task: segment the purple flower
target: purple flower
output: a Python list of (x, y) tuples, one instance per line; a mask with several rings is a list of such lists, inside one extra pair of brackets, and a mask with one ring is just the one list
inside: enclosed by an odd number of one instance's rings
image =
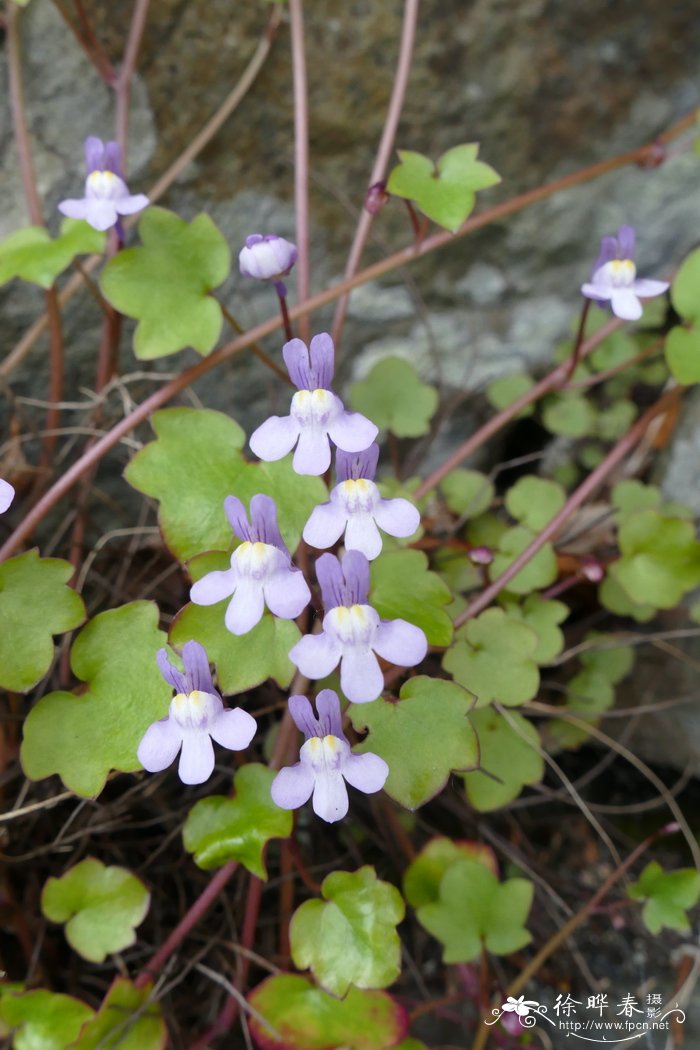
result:
[(324, 678), (331, 673), (340, 661), (340, 680), (343, 691), (349, 700), (355, 703), (372, 702), (382, 693), (383, 675), (375, 654), (396, 665), (405, 667), (414, 666), (422, 661), (427, 651), (427, 639), (421, 629), (401, 619), (381, 620), (376, 610), (367, 604), (369, 589), (369, 561), (360, 551), (346, 551), (341, 564), (334, 555), (324, 554), (317, 560), (316, 569), (325, 609), (321, 633), (305, 635), (288, 654), (302, 674), (312, 679)]
[(307, 543), (319, 549), (331, 547), (345, 534), (344, 543), (347, 550), (360, 550), (370, 561), (378, 556), (382, 548), (382, 541), (378, 526), (391, 536), (406, 537), (413, 535), (420, 523), (420, 516), (416, 507), (404, 498), (383, 499), (374, 481), (379, 452), (378, 446), (373, 444), (363, 452), (351, 454), (339, 450), (336, 454), (336, 472), (338, 483), (331, 492), (330, 501), (316, 507), (305, 525), (303, 536)]
[(372, 753), (356, 755), (351, 752), (349, 743), (342, 730), (339, 698), (333, 690), (321, 690), (316, 700), (319, 717), (315, 718), (311, 704), (305, 696), (296, 695), (289, 698), (289, 710), (299, 730), (304, 733), (305, 741), (300, 750), (300, 761), (293, 766), (282, 769), (275, 778), (271, 787), (272, 800), (282, 809), (296, 809), (305, 803), (313, 793), (312, 805), (315, 813), (329, 824), (340, 819), (348, 812), (348, 797), (345, 782), (368, 794), (381, 790), (389, 773), (389, 767), (383, 759)]
[(330, 389), (334, 371), (334, 347), (330, 335), (323, 333), (312, 338), (309, 350), (300, 339), (293, 339), (284, 345), (283, 354), (288, 371), (299, 391), (293, 395), (289, 416), (271, 416), (250, 437), (250, 447), (259, 458), (266, 461), (275, 461), (286, 455), (296, 446), (293, 467), (298, 474), (321, 475), (330, 465), (330, 438), (340, 450), (352, 453), (365, 450), (377, 436), (377, 427), (361, 414), (346, 411), (342, 402)]
[(91, 226), (100, 231), (107, 230), (119, 223), (119, 216), (133, 214), (142, 210), (149, 204), (149, 198), (143, 194), (130, 195), (121, 167), (120, 150), (117, 142), (108, 142), (105, 146), (99, 138), (91, 136), (85, 140), (85, 156), (87, 176), (85, 183), (85, 196), (80, 199), (67, 199), (58, 204), (59, 211), (70, 218), (86, 220)]
[(190, 596), (195, 605), (212, 605), (232, 595), (225, 616), (225, 624), (228, 630), (237, 635), (245, 634), (261, 620), (265, 604), (273, 614), (284, 619), (295, 619), (309, 602), (311, 595), (302, 573), (292, 564), (291, 557), (278, 529), (275, 501), (267, 495), (257, 494), (250, 501), (250, 523), (243, 505), (238, 498), (229, 495), (224, 503), (224, 508), (234, 533), (242, 542), (231, 555), (230, 570), (209, 572), (192, 586)]
[(642, 316), (643, 308), (640, 299), (654, 297), (664, 293), (670, 287), (668, 282), (637, 278), (634, 260), (635, 248), (635, 229), (630, 226), (620, 226), (617, 237), (607, 236), (602, 238), (599, 256), (593, 269), (591, 281), (581, 287), (582, 294), (601, 305), (609, 301), (613, 314), (624, 320), (637, 320)]
[(297, 259), (298, 253), (294, 244), (274, 234), (265, 235), (253, 234), (246, 238), (246, 242), (239, 254), (239, 264), (241, 275), (255, 279), (276, 281), (290, 272)]
[(0, 514), (1, 514), (7, 511), (12, 503), (15, 495), (15, 489), (10, 483), (0, 478)]
[(177, 692), (171, 702), (168, 716), (152, 724), (147, 730), (138, 747), (138, 759), (148, 772), (158, 772), (168, 767), (181, 749), (178, 773), (184, 784), (201, 784), (208, 779), (214, 768), (214, 753), (212, 739), (229, 750), (242, 750), (251, 742), (256, 730), (255, 718), (240, 708), (224, 709), (221, 698), (213, 684), (205, 649), (197, 641), (188, 641), (183, 648), (182, 657), (185, 670), (181, 672), (168, 660), (166, 648), (159, 650), (157, 660), (164, 678)]

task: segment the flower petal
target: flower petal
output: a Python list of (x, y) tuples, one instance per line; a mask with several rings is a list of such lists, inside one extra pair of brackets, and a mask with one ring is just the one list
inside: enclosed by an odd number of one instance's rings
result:
[(311, 339), (309, 350), (309, 357), (311, 365), (311, 374), (314, 384), (314, 388), (330, 389), (334, 374), (334, 346), (333, 341), (329, 333), (319, 333)]
[(329, 553), (319, 557), (315, 564), (317, 578), (320, 586), (324, 608), (326, 612), (333, 608), (344, 604), (345, 579), (339, 559), (334, 555)]
[(299, 441), (294, 455), (293, 466), (294, 470), (297, 474), (310, 475), (321, 475), (329, 468), (331, 459), (330, 446), (327, 434), (323, 431), (316, 428), (301, 427)]
[(297, 421), (291, 416), (271, 416), (253, 432), (249, 440), (250, 448), (259, 459), (266, 461), (275, 461), (287, 455), (294, 446), (299, 436), (300, 427)]
[(167, 682), (175, 689), (177, 693), (187, 693), (187, 682), (186, 675), (172, 664), (169, 659), (166, 648), (161, 648), (156, 655), (157, 662), (162, 675)]
[(347, 516), (343, 509), (334, 503), (327, 502), (316, 507), (309, 518), (303, 530), (303, 538), (308, 544), (319, 549), (324, 549), (333, 546), (340, 538), (346, 526)]
[(333, 735), (343, 740), (347, 740), (342, 730), (342, 720), (340, 708), (340, 702), (336, 692), (330, 689), (324, 689), (319, 692), (316, 698), (316, 706), (319, 717), (319, 727), (323, 735)]
[(418, 510), (409, 500), (400, 498), (381, 499), (374, 511), (375, 520), (381, 529), (390, 535), (397, 537), (408, 537), (414, 535), (420, 524), (420, 514)]
[(369, 794), (376, 792), (382, 789), (389, 774), (389, 766), (381, 757), (373, 753), (369, 752), (364, 754), (351, 754), (347, 759), (342, 768), (342, 773), (348, 783), (357, 789)]
[(87, 206), (86, 213), (84, 217), (89, 224), (95, 229), (99, 231), (104, 231), (112, 227), (116, 224), (118, 217), (114, 201), (95, 197), (87, 199)]
[(374, 650), (385, 660), (402, 667), (410, 667), (419, 663), (425, 658), (427, 651), (427, 640), (423, 631), (418, 627), (402, 619), (381, 622), (377, 630), (373, 643)]
[(648, 298), (657, 296), (662, 294), (670, 287), (668, 282), (650, 279), (636, 279), (631, 286), (632, 291), (641, 298)]
[(215, 604), (232, 595), (237, 586), (237, 570), (233, 567), (227, 570), (216, 570), (207, 574), (193, 584), (190, 591), (190, 598), (193, 603), (200, 605), (210, 605)]
[(188, 680), (186, 692), (200, 691), (207, 694), (218, 696), (218, 692), (214, 687), (207, 654), (205, 649), (198, 641), (190, 640), (183, 646), (182, 657)]
[(240, 708), (223, 710), (209, 726), (209, 733), (214, 740), (227, 749), (236, 751), (242, 750), (248, 746), (256, 733), (257, 725), (255, 719), (247, 712)]
[(293, 766), (282, 768), (271, 784), (271, 796), (276, 805), (284, 809), (295, 809), (306, 803), (314, 790), (315, 778), (311, 769), (299, 762)]
[(347, 791), (343, 777), (339, 770), (324, 770), (316, 775), (312, 804), (314, 812), (326, 822), (333, 823), (341, 819), (347, 814), (349, 806)]
[(173, 719), (166, 717), (152, 724), (146, 731), (137, 749), (137, 757), (142, 766), (149, 772), (158, 772), (168, 767), (174, 760), (180, 748), (182, 741), (182, 732)]
[(87, 198), (81, 199), (67, 199), (60, 202), (57, 206), (59, 211), (64, 215), (71, 218), (86, 220), (88, 213), (89, 203)]
[(13, 501), (15, 494), (15, 490), (13, 486), (3, 479), (0, 479), (0, 513), (3, 513), (8, 510)]
[(331, 639), (327, 633), (321, 632), (320, 634), (306, 635), (290, 650), (289, 657), (303, 675), (311, 679), (317, 679), (324, 678), (332, 672), (338, 664), (342, 654), (342, 648), (335, 639)]
[(101, 170), (103, 167), (104, 146), (102, 140), (95, 136), (88, 136), (85, 140), (84, 146), (86, 171), (88, 175), (95, 170)]
[(626, 320), (637, 320), (642, 316), (643, 308), (640, 301), (632, 288), (619, 287), (611, 289), (611, 307), (614, 314), (621, 319)]
[(204, 783), (210, 776), (213, 771), (215, 762), (213, 745), (208, 731), (201, 729), (189, 729), (182, 736), (182, 750), (178, 770), (178, 774), (182, 782), (189, 785)]
[(296, 619), (311, 600), (311, 594), (302, 572), (297, 569), (285, 569), (275, 573), (265, 581), (263, 589), (265, 603), (273, 614), (284, 619)]
[(379, 456), (379, 446), (374, 442), (367, 448), (355, 453), (347, 453), (338, 447), (335, 461), (336, 475), (338, 482), (361, 479), (374, 480)]
[(606, 301), (610, 299), (613, 291), (612, 286), (599, 283), (586, 283), (581, 286), (581, 293), (588, 298), (598, 301)]
[(340, 669), (340, 675), (341, 687), (346, 697), (353, 703), (364, 703), (373, 701), (381, 695), (384, 685), (384, 679), (376, 657), (372, 651), (359, 651), (347, 646), (343, 651)]
[(134, 214), (146, 208), (150, 202), (148, 197), (143, 194), (138, 194), (134, 195), (128, 195), (114, 200), (114, 206), (118, 214), (123, 215), (127, 215)]
[(342, 570), (345, 581), (345, 591), (343, 605), (350, 606), (357, 604), (364, 605), (367, 601), (370, 583), (370, 568), (366, 556), (357, 550), (347, 550), (342, 559)]
[(328, 431), (331, 440), (343, 451), (352, 453), (366, 450), (374, 441), (378, 433), (378, 427), (363, 415), (356, 412), (349, 412), (344, 410), (329, 424)]
[(346, 549), (361, 552), (368, 560), (372, 560), (380, 554), (382, 549), (382, 539), (373, 517), (366, 513), (350, 514), (348, 519), (344, 542)]
[(302, 695), (297, 694), (290, 697), (288, 701), (288, 708), (293, 720), (298, 728), (304, 735), (306, 740), (321, 733), (321, 727), (314, 714), (312, 706), (307, 697)]
[(225, 616), (225, 626), (232, 633), (236, 635), (243, 635), (252, 629), (261, 620), (264, 610), (263, 581), (247, 578), (240, 579), (232, 599), (227, 608)]

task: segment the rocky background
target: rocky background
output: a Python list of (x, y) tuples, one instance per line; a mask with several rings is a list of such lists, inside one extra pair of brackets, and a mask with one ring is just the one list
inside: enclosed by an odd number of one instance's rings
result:
[[(482, 158), (500, 171), (503, 184), (481, 195), (482, 206), (645, 142), (700, 103), (700, 20), (693, 0), (588, 0), (582, 5), (556, 0), (423, 0), (413, 69), (397, 145), (437, 156), (452, 144), (479, 140)], [(691, 150), (675, 147), (659, 170), (624, 169), (555, 197), (423, 260), (409, 271), (355, 292), (341, 351), (345, 376), (360, 377), (381, 355), (403, 354), (446, 393), (473, 390), (434, 452), (471, 428), (484, 382), (500, 374), (547, 364), (555, 342), (567, 334), (579, 310), (578, 286), (587, 276), (601, 236), (626, 221), (638, 226), (640, 271), (662, 277), (700, 240), (700, 163)], [(313, 290), (340, 275), (362, 201), (392, 84), (403, 7), (396, 0), (315, 0), (307, 5), (312, 175)], [(185, 147), (235, 84), (256, 46), (267, 17), (266, 4), (252, 0), (153, 0), (134, 86), (130, 126), (129, 171), (133, 191), (145, 190)], [(294, 237), (290, 39), (284, 23), (265, 68), (240, 108), (160, 203), (189, 218), (206, 209), (237, 250), (247, 233), (272, 231)], [(52, 0), (32, 0), (22, 18), (27, 103), (38, 182), (50, 228), (57, 228), (56, 202), (82, 185), (82, 141), (87, 134), (113, 136), (113, 97), (82, 53)], [(212, 371), (194, 390), (205, 404), (231, 412), (246, 427), (260, 420), (275, 386), (257, 361), (238, 359), (225, 375)], [(692, 399), (663, 472), (668, 497), (688, 500), (700, 512), (700, 410)], [(74, 390), (92, 383), (100, 314), (88, 295), (80, 295), (66, 311), (68, 388)], [(0, 237), (27, 222), (6, 98), (0, 106)], [(43, 305), (41, 291), (14, 285), (2, 290), (1, 354), (8, 352)], [(86, 6), (113, 62), (121, 57), (132, 7), (130, 0), (87, 0)], [(255, 288), (235, 274), (223, 291), (227, 304), (245, 325), (264, 318), (276, 308), (270, 288)], [(404, 207), (394, 201), (376, 221), (366, 261), (406, 243), (411, 235)], [(44, 398), (47, 384), (45, 344), (41, 341), (11, 379), (13, 394)], [(700, 728), (690, 703), (674, 711), (692, 758), (700, 762)], [(194, 361), (193, 351), (148, 366), (170, 372)], [(126, 330), (122, 351), (122, 372), (137, 371)], [(331, 310), (314, 318), (316, 331), (330, 324)], [(114, 496), (126, 498), (115, 465)], [(662, 757), (673, 758), (676, 725)], [(7, 83), (4, 57), (0, 55), (0, 83)]]

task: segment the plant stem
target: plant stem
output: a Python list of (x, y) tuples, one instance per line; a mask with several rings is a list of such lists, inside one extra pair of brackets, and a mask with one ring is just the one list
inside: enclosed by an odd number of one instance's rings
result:
[(287, 302), (287, 292), (286, 285), (281, 281), (275, 281), (275, 289), (278, 296), (283, 327), (288, 342), (294, 338), (293, 331), (291, 324)]
[[(303, 304), (308, 300), (310, 291), (309, 226), (309, 167), (308, 144), (308, 96), (302, 0), (289, 0), (292, 56), (294, 112), (295, 202), (296, 226), (296, 244), (298, 249), (297, 274), (298, 301)], [(300, 323), (300, 337), (308, 344), (310, 329), (310, 320), (306, 312)]]
[[(286, 371), (277, 364), (258, 343), (253, 343), (250, 348), (255, 355), (272, 371), (287, 384), (294, 385)], [(233, 314), (217, 299), (223, 315), (232, 328), (240, 335), (245, 331)]]
[(572, 351), (568, 363), (568, 368), (567, 373), (562, 385), (564, 385), (570, 380), (574, 373), (579, 362), (581, 349), (584, 337), (586, 323), (591, 303), (590, 299), (584, 298), (578, 327)]
[(30, 220), (33, 225), (44, 226), (43, 215), (40, 199), (37, 190), (30, 142), (25, 114), (25, 107), (21, 68), (21, 49), (19, 33), (19, 22), (21, 9), (11, 0), (9, 0), (6, 10), (7, 40), (7, 52), (9, 83), (9, 93), (15, 141), (18, 154), (21, 178)]
[(139, 51), (147, 19), (150, 0), (135, 0), (135, 4), (123, 58), (116, 85), (116, 138), (120, 148), (123, 168), (127, 172), (128, 134), (131, 83), (135, 70)]

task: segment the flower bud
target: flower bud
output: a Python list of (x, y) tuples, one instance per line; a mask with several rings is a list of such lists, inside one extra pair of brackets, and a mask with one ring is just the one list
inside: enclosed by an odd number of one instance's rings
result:
[(246, 237), (246, 244), (239, 254), (239, 267), (242, 275), (260, 280), (276, 280), (289, 273), (296, 261), (298, 253), (295, 245), (281, 237), (273, 234), (267, 235), (254, 234)]
[(386, 183), (379, 181), (368, 188), (366, 195), (364, 205), (365, 209), (372, 215), (378, 214), (388, 201), (390, 196), (386, 189)]

